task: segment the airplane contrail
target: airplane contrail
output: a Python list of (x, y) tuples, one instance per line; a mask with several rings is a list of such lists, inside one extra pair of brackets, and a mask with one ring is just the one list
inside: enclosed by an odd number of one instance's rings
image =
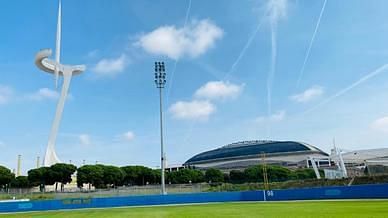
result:
[(302, 113), (302, 115), (305, 114), (309, 113), (313, 111), (322, 106), (327, 104), (333, 100), (345, 94), (351, 90), (352, 89), (356, 87), (370, 79), (378, 75), (388, 69), (388, 64), (386, 64), (369, 73), (357, 81), (353, 83), (349, 86), (341, 90), (335, 94), (329, 97), (313, 107)]
[[(229, 70), (223, 77), (223, 78), (220, 80), (225, 81), (229, 75), (233, 73), (236, 67), (239, 63), (242, 58), (245, 54), (248, 48), (249, 48), (255, 37), (259, 31), (263, 23), (264, 19), (265, 16), (267, 12), (263, 15), (263, 16), (261, 20), (257, 26), (255, 30), (250, 36), (247, 41), (236, 60), (235, 60), (233, 64)], [(183, 144), (186, 144), (189, 138), (190, 137), (194, 127), (194, 124), (192, 124), (187, 134), (184, 139)], [(201, 65), (201, 67), (203, 67), (207, 68), (207, 71), (217, 78), (218, 77), (217, 73), (212, 72), (214, 71), (214, 70), (205, 65)]]
[[(168, 106), (169, 98), (173, 82), (174, 76), (179, 59), (177, 59), (176, 61), (175, 59), (174, 67), (171, 74), (171, 77), (167, 91), (167, 99), (166, 97), (167, 104)], [(188, 20), (188, 19), (190, 15), (192, 0), (189, 0), (188, 9), (187, 7), (186, 13), (184, 25), (184, 29), (186, 27)]]
[[(267, 116), (270, 117), (272, 113), (272, 87), (276, 69), (277, 51), (277, 27), (279, 20), (286, 17), (288, 0), (270, 0), (267, 4), (267, 10), (269, 10), (269, 15), (271, 31), (271, 62), (270, 69), (268, 73), (267, 82)], [(269, 138), (271, 134), (271, 125), (269, 121), (267, 125), (268, 133)]]
[[(257, 26), (255, 30), (250, 36), (247, 41), (236, 60), (235, 61), (227, 73), (223, 76), (222, 81), (223, 81), (234, 72), (235, 67), (236, 67), (242, 58), (245, 54), (247, 50), (250, 46), (261, 27), (266, 13), (265, 13)], [(183, 144), (186, 144), (189, 138), (190, 138), (195, 124), (193, 123), (190, 127), (190, 128), (183, 141)], [(213, 76), (218, 77), (218, 75), (211, 71), (215, 71), (212, 69), (207, 69)], [(204, 65), (202, 65), (202, 67), (209, 68), (208, 66)]]
[(236, 67), (242, 58), (245, 54), (247, 50), (250, 46), (253, 40), (260, 29), (262, 25), (264, 19), (261, 19), (261, 20), (255, 30), (251, 35), (247, 41), (245, 45), (241, 51), (238, 57), (233, 64), (229, 71), (225, 75), (223, 80), (225, 80), (229, 75), (233, 73)]
[[(272, 89), (276, 66), (277, 50), (277, 45), (276, 38), (277, 40), (276, 24), (272, 24), (271, 27), (271, 64), (267, 79), (267, 117), (271, 116), (272, 112)], [(270, 137), (271, 131), (270, 123), (268, 123), (268, 137)]]
[(299, 87), (301, 80), (303, 76), (306, 64), (310, 55), (310, 52), (315, 39), (315, 37), (319, 28), (320, 23), (322, 16), (324, 12), (327, 1), (328, 0), (325, 0), (322, 7), (318, 20), (316, 24), (314, 32), (310, 41), (310, 43), (307, 51), (306, 54), (301, 70), (299, 74), (298, 80), (297, 83), (297, 87)]

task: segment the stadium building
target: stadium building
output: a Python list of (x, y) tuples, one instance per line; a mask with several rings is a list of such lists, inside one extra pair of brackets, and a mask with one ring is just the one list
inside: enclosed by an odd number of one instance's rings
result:
[[(345, 165), (350, 176), (362, 176), (366, 172), (370, 175), (388, 174), (388, 148), (379, 148), (375, 149), (370, 149), (356, 150), (349, 152), (342, 153), (342, 157)], [(335, 155), (331, 155), (333, 160), (338, 160), (338, 157)], [(368, 168), (367, 172), (364, 168)]]
[(388, 165), (388, 148), (378, 148), (376, 149), (371, 149), (357, 150), (349, 152), (342, 154), (343, 159), (346, 166), (361, 166), (370, 163), (374, 163), (384, 165)]
[(266, 164), (279, 165), (291, 168), (304, 167), (308, 167), (310, 163), (309, 158), (319, 159), (323, 161), (318, 161), (318, 165), (324, 166), (330, 165), (329, 155), (316, 147), (302, 142), (286, 141), (261, 141), (255, 140), (253, 141), (245, 141), (234, 143), (212, 150), (203, 152), (194, 156), (185, 162), (184, 166), (192, 168), (201, 169), (216, 168), (224, 171), (237, 170), (241, 170), (253, 165), (262, 164), (264, 160)]

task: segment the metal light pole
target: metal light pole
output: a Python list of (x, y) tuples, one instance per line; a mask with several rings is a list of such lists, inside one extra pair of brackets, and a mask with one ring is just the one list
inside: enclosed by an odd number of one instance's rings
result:
[(164, 196), (166, 194), (165, 183), (165, 159), (163, 141), (163, 121), (162, 100), (162, 89), (164, 88), (166, 81), (166, 76), (164, 62), (155, 62), (155, 82), (156, 86), (159, 90), (160, 104), (160, 127), (161, 157), (161, 192)]

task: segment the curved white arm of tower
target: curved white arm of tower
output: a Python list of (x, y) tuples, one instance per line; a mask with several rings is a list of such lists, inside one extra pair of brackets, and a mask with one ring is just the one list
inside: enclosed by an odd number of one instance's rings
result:
[(52, 54), (52, 50), (50, 49), (43, 49), (36, 54), (35, 61), (36, 66), (43, 71), (54, 74), (55, 72), (55, 68), (58, 67), (59, 75), (63, 76), (65, 69), (68, 68), (67, 71), (71, 71), (73, 76), (74, 75), (78, 75), (85, 71), (86, 69), (85, 65), (71, 65), (73, 66), (68, 65), (64, 65), (48, 58)]
[(63, 111), (65, 102), (72, 77), (73, 75), (77, 75), (83, 72), (87, 68), (83, 65), (77, 65), (73, 66), (67, 65), (63, 65), (59, 63), (48, 58), (52, 53), (51, 49), (45, 49), (38, 52), (35, 59), (35, 63), (38, 68), (46, 72), (54, 74), (57, 69), (58, 74), (64, 77), (63, 82), (61, 93), (58, 102), (54, 119), (49, 137), (47, 148), (44, 160), (44, 166), (50, 166), (60, 161), (56, 154), (55, 149), (56, 140)]

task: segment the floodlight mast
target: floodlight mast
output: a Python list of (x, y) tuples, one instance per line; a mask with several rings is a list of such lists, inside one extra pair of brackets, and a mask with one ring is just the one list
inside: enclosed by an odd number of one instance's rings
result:
[(156, 86), (159, 90), (160, 110), (160, 134), (161, 154), (161, 193), (164, 195), (168, 193), (166, 193), (165, 182), (165, 157), (163, 139), (163, 117), (162, 96), (162, 90), (165, 86), (166, 82), (166, 78), (165, 67), (164, 62), (155, 62), (155, 82)]

